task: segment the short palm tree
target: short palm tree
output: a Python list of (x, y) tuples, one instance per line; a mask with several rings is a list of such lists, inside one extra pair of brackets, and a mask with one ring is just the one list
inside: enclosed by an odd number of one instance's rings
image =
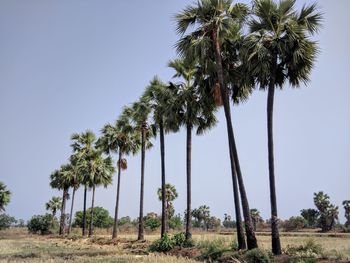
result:
[[(169, 108), (172, 104), (173, 100), (172, 92), (167, 85), (162, 82), (158, 77), (154, 77), (146, 88), (146, 89), (142, 97), (150, 106), (151, 110), (151, 116), (153, 124), (153, 133), (155, 136), (158, 130), (159, 132), (160, 142), (161, 164), (161, 187), (163, 195), (161, 196), (165, 196), (166, 189), (165, 162), (165, 145), (164, 134), (172, 130), (176, 129), (172, 122), (174, 118), (170, 118), (166, 115), (169, 113)], [(163, 237), (166, 232), (167, 219), (166, 218), (166, 202), (164, 198), (162, 200), (162, 208), (161, 237)]]
[(55, 217), (56, 215), (57, 209), (58, 211), (61, 207), (62, 205), (62, 198), (58, 197), (53, 197), (45, 204), (46, 210), (48, 210), (52, 212), (53, 221), (52, 219), (52, 225), (53, 227)]
[[(229, 147), (229, 152), (234, 194), (236, 202), (237, 203), (238, 196), (236, 184), (237, 180), (238, 182), (246, 230), (248, 249), (252, 249), (258, 246), (249, 211), (249, 205), (247, 196), (239, 163), (239, 160), (234, 136), (229, 99), (230, 90), (227, 81), (227, 72), (223, 62), (223, 46), (226, 40), (240, 36), (242, 25), (246, 18), (249, 10), (247, 6), (243, 4), (237, 4), (233, 5), (231, 0), (199, 0), (196, 4), (187, 6), (183, 11), (176, 15), (177, 27), (177, 32), (181, 35), (181, 39), (177, 42), (177, 49), (180, 55), (192, 59), (197, 59), (205, 69), (206, 73), (215, 76), (219, 88), (226, 119)], [(244, 234), (238, 223), (237, 226), (237, 233), (239, 248), (242, 249), (246, 248)], [(186, 35), (184, 35), (192, 25), (194, 29)], [(235, 204), (237, 222), (241, 221), (237, 214), (237, 207)]]
[(107, 124), (102, 128), (102, 135), (97, 142), (97, 148), (103, 151), (108, 154), (118, 153), (118, 160), (117, 164), (118, 168), (118, 172), (116, 200), (114, 222), (112, 236), (113, 239), (117, 238), (118, 232), (118, 217), (119, 207), (120, 187), (121, 171), (127, 169), (127, 161), (122, 157), (131, 153), (136, 153), (139, 146), (138, 139), (133, 131), (128, 114), (130, 110), (129, 108), (124, 108), (123, 112), (115, 123), (115, 125)]
[[(158, 188), (157, 194), (160, 201), (165, 200), (166, 202), (166, 216), (167, 220), (169, 220), (171, 216), (171, 213), (175, 212), (172, 210), (174, 210), (172, 202), (178, 197), (178, 194), (176, 189), (175, 186), (167, 183), (165, 186), (165, 198), (163, 198), (163, 193), (162, 188)], [(169, 221), (167, 221), (166, 230), (167, 232), (169, 228)]]
[(196, 84), (195, 75), (196, 77), (197, 68), (194, 61), (181, 58), (169, 62), (168, 66), (172, 68), (176, 71), (174, 77), (179, 78), (180, 81), (172, 85), (175, 93), (175, 102), (169, 110), (176, 112), (176, 124), (186, 127), (186, 161), (187, 195), (186, 222), (186, 239), (191, 238), (191, 231), (192, 221), (191, 210), (192, 212), (191, 203), (191, 167), (192, 159), (191, 155), (192, 149), (192, 132), (193, 128), (197, 128), (196, 132), (198, 136), (200, 134), (214, 126), (216, 122), (213, 97), (203, 93)]
[(84, 186), (84, 195), (83, 216), (83, 220), (82, 235), (86, 237), (86, 225), (87, 227), (86, 211), (87, 189), (88, 189), (89, 175), (85, 171), (87, 170), (85, 166), (89, 161), (92, 157), (94, 152), (94, 145), (96, 141), (96, 136), (92, 131), (88, 130), (80, 134), (74, 133), (71, 137), (72, 142), (71, 146), (73, 150), (73, 158), (78, 166), (81, 173), (81, 182)]
[(254, 0), (253, 16), (250, 22), (250, 29), (251, 33), (247, 38), (246, 44), (247, 52), (247, 63), (250, 67), (250, 74), (254, 76), (258, 82), (261, 88), (268, 91), (267, 100), (267, 120), (268, 142), (268, 154), (271, 208), (272, 244), (273, 253), (277, 255), (281, 253), (281, 247), (278, 228), (278, 221), (275, 180), (274, 163), (273, 128), (273, 116), (274, 94), (277, 87), (281, 88), (285, 82), (289, 81), (290, 85), (297, 88), (302, 83), (307, 83), (317, 54), (317, 45), (315, 41), (311, 40), (310, 36), (315, 33), (319, 29), (322, 18), (322, 14), (317, 12), (317, 6), (314, 4), (308, 6), (304, 5), (298, 13), (295, 7), (295, 0), (281, 0), (278, 4), (271, 0)]
[(2, 182), (0, 182), (0, 212), (5, 211), (5, 206), (10, 202), (11, 192), (7, 189), (6, 185)]
[(66, 222), (65, 214), (66, 202), (69, 197), (68, 191), (71, 184), (70, 168), (69, 165), (62, 165), (59, 170), (55, 170), (50, 176), (50, 181), (51, 179), (50, 185), (51, 187), (59, 190), (63, 190), (62, 202), (61, 207), (61, 215), (60, 220), (59, 235), (63, 235), (64, 234), (65, 226), (65, 220)]
[(93, 216), (95, 196), (95, 188), (101, 185), (105, 187), (105, 188), (112, 183), (112, 177), (115, 170), (112, 163), (112, 159), (110, 157), (104, 158), (101, 151), (95, 151), (92, 158), (87, 166), (88, 171), (87, 172), (90, 176), (88, 183), (89, 188), (92, 188), (92, 197), (91, 210), (89, 230), (89, 238), (93, 233)]

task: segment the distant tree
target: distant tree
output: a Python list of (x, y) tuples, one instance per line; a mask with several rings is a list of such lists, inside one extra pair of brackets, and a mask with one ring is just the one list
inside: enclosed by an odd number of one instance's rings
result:
[(307, 222), (304, 218), (300, 216), (295, 216), (297, 217), (291, 217), (283, 222), (283, 226), (286, 231), (290, 231), (299, 230), (305, 227), (307, 223)]
[(315, 205), (319, 211), (320, 215), (319, 220), (319, 225), (321, 228), (323, 232), (330, 231), (334, 226), (338, 217), (338, 207), (330, 203), (329, 196), (321, 191), (317, 193), (314, 193), (314, 201)]
[(250, 214), (252, 219), (254, 230), (255, 231), (256, 231), (256, 227), (257, 223), (262, 222), (263, 220), (261, 216), (260, 215), (260, 211), (258, 209), (252, 208), (254, 209), (250, 209)]
[(223, 223), (222, 223), (225, 228), (234, 228), (236, 225), (235, 221), (232, 220), (231, 215), (225, 213), (224, 216), (224, 218)]
[(203, 205), (198, 208), (193, 210), (192, 212), (192, 216), (195, 218), (198, 225), (200, 227), (206, 228), (206, 224), (208, 221), (210, 217), (210, 210), (209, 206)]
[(0, 212), (5, 211), (5, 206), (10, 202), (11, 192), (7, 189), (6, 185), (2, 182), (0, 182)]
[(43, 235), (44, 234), (48, 234), (50, 231), (50, 227), (52, 223), (53, 219), (52, 215), (47, 213), (48, 214), (42, 215), (35, 215), (28, 221), (27, 226), (29, 232), (34, 234), (39, 233)]
[(131, 224), (131, 218), (128, 216), (124, 216), (126, 217), (121, 217), (119, 220), (118, 225), (120, 226), (128, 224)]
[[(178, 196), (177, 190), (176, 190), (175, 186), (170, 184), (166, 184), (165, 187), (165, 192), (166, 210), (166, 215), (167, 221), (171, 219), (174, 214), (174, 210), (173, 203), (172, 203)], [(157, 190), (159, 200), (162, 201), (162, 188), (159, 188), (158, 191)], [(166, 233), (169, 228), (169, 222), (167, 222), (166, 231)]]
[(170, 229), (181, 230), (183, 226), (183, 220), (180, 214), (176, 214), (178, 215), (173, 215), (169, 220), (169, 227)]
[(206, 229), (209, 230), (209, 229), (212, 230), (219, 230), (221, 225), (221, 220), (218, 218), (214, 216), (212, 216), (206, 220)]
[(52, 227), (54, 225), (54, 221), (56, 214), (57, 210), (59, 210), (61, 208), (62, 204), (62, 198), (53, 196), (45, 205), (46, 209), (46, 210), (51, 211), (53, 219), (52, 223)]
[(345, 226), (348, 227), (350, 226), (350, 200), (344, 200), (342, 204), (343, 204), (345, 212), (345, 217), (346, 219)]
[(16, 223), (16, 219), (15, 218), (10, 216), (6, 214), (0, 214), (0, 230), (6, 229), (10, 227), (11, 225)]
[(155, 218), (152, 214), (148, 214), (144, 219), (145, 224), (145, 228), (150, 230), (153, 231), (159, 228), (161, 224), (161, 220), (156, 216)]
[[(113, 219), (109, 214), (108, 210), (107, 210), (102, 207), (98, 207), (98, 206), (93, 208), (93, 226), (95, 227), (104, 228), (108, 228), (112, 226), (114, 221)], [(73, 226), (77, 226), (82, 227), (83, 223), (83, 211), (76, 211)], [(86, 216), (87, 224), (90, 225), (91, 219), (91, 208), (88, 208), (86, 212)]]
[(318, 222), (319, 218), (319, 212), (317, 210), (309, 208), (310, 209), (302, 209), (301, 211), (301, 215), (306, 221), (306, 226), (309, 227), (317, 227)]

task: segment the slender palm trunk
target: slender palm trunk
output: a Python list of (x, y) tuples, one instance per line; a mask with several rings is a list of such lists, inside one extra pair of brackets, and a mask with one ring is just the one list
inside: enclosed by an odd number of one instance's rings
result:
[(64, 188), (63, 191), (63, 195), (61, 209), (60, 226), (59, 231), (59, 235), (64, 235), (65, 223), (65, 213), (66, 201), (68, 194), (68, 188)]
[(214, 45), (215, 55), (216, 69), (219, 81), (221, 95), (223, 102), (224, 109), (226, 121), (228, 141), (229, 141), (229, 148), (230, 154), (231, 168), (233, 187), (235, 207), (236, 210), (237, 232), (238, 245), (240, 249), (246, 248), (244, 233), (241, 231), (243, 225), (238, 222), (242, 220), (237, 220), (238, 215), (240, 215), (240, 208), (236, 206), (238, 193), (238, 189), (236, 185), (237, 183), (236, 166), (234, 160), (232, 149), (232, 142), (234, 139), (233, 134), (233, 130), (231, 118), (230, 105), (226, 87), (224, 83), (224, 75), (222, 66), (221, 51), (220, 44), (217, 38), (217, 30), (213, 30), (212, 34), (212, 38)]
[(162, 120), (159, 124), (160, 134), (160, 142), (161, 162), (161, 179), (162, 199), (162, 209), (161, 228), (161, 237), (163, 237), (166, 232), (167, 219), (166, 212), (166, 194), (165, 183), (166, 185), (165, 176), (165, 156), (164, 133), (164, 129)]
[(192, 224), (191, 220), (192, 216), (191, 203), (191, 161), (192, 141), (192, 126), (191, 124), (187, 124), (186, 151), (186, 162), (187, 182), (187, 199), (186, 220), (186, 239), (188, 240), (191, 238), (192, 234), (191, 235)]
[(119, 153), (118, 168), (118, 174), (117, 191), (116, 198), (115, 213), (113, 229), (112, 238), (113, 239), (117, 238), (118, 230), (118, 218), (119, 202), (120, 186), (121, 168), (122, 153), (121, 149), (119, 149)]
[(83, 220), (82, 235), (85, 236), (86, 236), (86, 226), (87, 222), (86, 217), (86, 209), (87, 193), (87, 187), (85, 184), (84, 189), (84, 197), (83, 212)]
[(248, 249), (253, 249), (258, 247), (257, 240), (255, 235), (255, 231), (253, 225), (250, 213), (250, 211), (247, 194), (246, 193), (242, 175), (236, 146), (233, 131), (232, 132), (232, 151), (234, 160), (236, 167), (237, 176), (239, 188), (240, 190), (242, 209), (244, 218), (244, 223), (246, 232)]
[(276, 64), (276, 56), (273, 62), (271, 78), (268, 89), (267, 104), (267, 121), (268, 143), (268, 151), (269, 173), (270, 192), (271, 212), (271, 219), (272, 241), (272, 250), (273, 254), (277, 255), (281, 255), (281, 245), (279, 236), (278, 223), (277, 207), (276, 194), (275, 177), (274, 170), (274, 160), (273, 137), (273, 112), (274, 98), (275, 86)]
[(138, 240), (144, 240), (144, 223), (143, 214), (144, 194), (144, 179), (145, 159), (145, 126), (143, 123), (141, 133), (141, 145), (142, 143), (141, 150), (141, 175), (140, 194), (140, 204), (139, 219), (139, 223)]
[(93, 187), (92, 197), (91, 212), (90, 220), (89, 229), (89, 237), (91, 237), (93, 233), (93, 211), (94, 207), (95, 191), (95, 184)]
[(53, 210), (52, 215), (52, 221), (51, 226), (53, 229), (54, 225), (56, 212), (56, 210)]
[(73, 187), (73, 190), (71, 203), (70, 216), (69, 221), (68, 234), (72, 233), (71, 232), (72, 224), (73, 211), (74, 201), (76, 189), (76, 187)]

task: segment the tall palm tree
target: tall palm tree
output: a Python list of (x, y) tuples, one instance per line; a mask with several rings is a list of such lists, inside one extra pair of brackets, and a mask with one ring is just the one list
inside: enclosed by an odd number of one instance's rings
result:
[[(176, 15), (177, 27), (177, 32), (182, 36), (177, 45), (177, 49), (180, 55), (190, 58), (198, 59), (203, 66), (210, 70), (209, 74), (214, 74), (217, 80), (217, 85), (220, 89), (220, 93), (225, 115), (227, 128), (232, 179), (233, 183), (234, 196), (237, 197), (236, 185), (238, 181), (243, 213), (245, 221), (245, 227), (247, 238), (248, 249), (252, 249), (258, 247), (249, 211), (249, 205), (241, 171), (234, 136), (229, 99), (230, 90), (227, 81), (227, 74), (223, 62), (223, 52), (222, 48), (226, 40), (235, 38), (240, 35), (242, 25), (245, 20), (249, 10), (247, 6), (243, 4), (237, 4), (233, 5), (231, 0), (199, 0), (196, 4), (187, 6), (183, 11)], [(237, 225), (237, 232), (239, 247), (242, 249), (246, 247), (243, 233)], [(184, 35), (192, 25), (194, 28), (190, 33)]]
[(92, 188), (92, 195), (91, 212), (89, 230), (89, 238), (93, 233), (93, 215), (95, 196), (95, 188), (101, 185), (105, 187), (105, 188), (112, 183), (112, 176), (115, 170), (112, 163), (112, 159), (110, 157), (104, 158), (101, 151), (95, 151), (88, 165), (90, 179), (88, 183), (90, 188)]
[(61, 208), (62, 204), (62, 199), (60, 197), (56, 197), (54, 196), (45, 204), (46, 210), (50, 210), (52, 213), (52, 226), (54, 225), (54, 221), (56, 214), (57, 210), (59, 210)]
[(59, 170), (55, 170), (50, 176), (50, 186), (59, 190), (63, 190), (62, 202), (61, 207), (61, 213), (60, 222), (59, 235), (63, 235), (64, 234), (65, 226), (65, 220), (66, 222), (65, 214), (66, 202), (69, 197), (68, 191), (70, 186), (71, 186), (71, 179), (69, 169), (69, 165), (62, 165)]
[(6, 185), (2, 182), (0, 182), (0, 212), (5, 211), (5, 206), (10, 202), (11, 192), (7, 189)]
[(114, 222), (112, 236), (113, 239), (117, 238), (118, 232), (118, 219), (119, 207), (120, 187), (121, 171), (127, 169), (127, 160), (122, 156), (132, 153), (136, 153), (139, 146), (138, 139), (133, 132), (133, 129), (130, 123), (130, 119), (128, 115), (130, 109), (126, 107), (123, 112), (115, 123), (115, 125), (107, 124), (102, 128), (102, 135), (99, 139), (97, 143), (97, 148), (102, 149), (106, 154), (118, 153), (118, 163), (117, 161), (118, 170), (117, 189)]
[(94, 151), (94, 145), (96, 141), (96, 136), (92, 131), (88, 130), (82, 134), (75, 133), (70, 137), (73, 142), (71, 145), (73, 152), (74, 157), (71, 158), (75, 159), (81, 171), (82, 179), (81, 181), (84, 186), (84, 195), (83, 216), (83, 220), (82, 235), (86, 237), (86, 228), (87, 224), (86, 213), (86, 205), (88, 185), (89, 179), (89, 174), (85, 172), (87, 170), (85, 166), (87, 162), (88, 163), (92, 156)]
[(180, 81), (173, 85), (175, 93), (175, 102), (170, 109), (176, 112), (178, 125), (182, 125), (186, 127), (186, 161), (187, 195), (186, 222), (186, 239), (191, 239), (191, 228), (192, 224), (191, 215), (192, 208), (191, 207), (191, 164), (192, 160), (191, 156), (192, 148), (192, 132), (193, 128), (197, 127), (197, 135), (201, 134), (206, 130), (214, 126), (216, 122), (214, 111), (215, 111), (214, 102), (212, 101), (213, 97), (206, 94), (201, 94), (201, 91), (196, 84), (195, 77), (197, 69), (194, 60), (189, 61), (189, 60), (179, 58), (169, 62), (168, 66), (174, 69), (176, 72), (173, 77), (180, 78)]
[[(160, 142), (161, 164), (161, 182), (162, 196), (165, 196), (166, 189), (165, 162), (165, 145), (164, 134), (171, 130), (176, 130), (176, 128), (170, 120), (174, 120), (174, 118), (168, 118), (167, 113), (169, 113), (169, 108), (172, 104), (173, 100), (172, 92), (167, 85), (162, 82), (158, 77), (154, 77), (146, 88), (146, 89), (142, 97), (150, 105), (151, 109), (151, 114), (153, 121), (153, 133), (155, 136), (158, 130), (159, 132)], [(166, 202), (164, 197), (162, 200), (162, 208), (161, 237), (163, 237), (166, 232), (167, 219), (166, 216)]]
[(140, 139), (141, 143), (141, 171), (140, 194), (139, 218), (138, 235), (138, 240), (144, 240), (144, 217), (143, 213), (144, 195), (144, 188), (145, 166), (145, 156), (146, 148), (148, 149), (152, 147), (150, 139), (153, 134), (149, 124), (149, 115), (151, 110), (150, 106), (145, 99), (141, 97), (139, 100), (132, 105), (129, 112), (129, 116), (133, 124), (135, 132), (139, 134)]
[(322, 20), (322, 14), (317, 11), (317, 6), (314, 4), (308, 6), (304, 5), (298, 13), (295, 7), (295, 0), (281, 0), (278, 4), (271, 0), (254, 0), (253, 16), (250, 22), (250, 29), (251, 33), (248, 37), (246, 43), (248, 62), (251, 74), (255, 76), (262, 89), (267, 89), (267, 116), (268, 150), (269, 176), (270, 188), (271, 216), (272, 238), (272, 249), (274, 254), (281, 254), (281, 248), (278, 227), (278, 222), (274, 162), (273, 121), (274, 94), (277, 87), (282, 88), (283, 84), (288, 81), (292, 87), (298, 87), (302, 83), (307, 83), (317, 54), (317, 46), (316, 42), (311, 40), (310, 36), (318, 31)]

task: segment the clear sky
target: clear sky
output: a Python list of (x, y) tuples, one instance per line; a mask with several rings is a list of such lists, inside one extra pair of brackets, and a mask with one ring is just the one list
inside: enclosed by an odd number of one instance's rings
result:
[[(173, 15), (192, 1), (186, 0), (119, 1), (65, 0), (58, 1), (34, 0), (1, 0), (0, 8), (0, 178), (13, 193), (11, 202), (6, 211), (17, 218), (29, 219), (32, 215), (46, 212), (44, 205), (53, 195), (62, 195), (49, 187), (49, 174), (66, 161), (70, 154), (70, 134), (90, 129), (99, 134), (103, 125), (116, 119), (122, 107), (136, 100), (153, 76), (157, 74), (165, 81), (169, 81), (173, 73), (166, 65), (168, 60), (176, 56), (173, 46), (177, 39), (174, 28)], [(350, 107), (349, 66), (350, 18), (348, 14), (350, 0), (320, 0), (319, 4), (325, 15), (324, 26), (317, 38), (321, 51), (307, 87), (292, 89), (286, 85), (284, 91), (277, 91), (275, 101), (275, 163), (279, 216), (284, 219), (299, 214), (300, 209), (313, 207), (313, 192), (322, 190), (329, 194), (332, 202), (339, 206), (344, 199), (350, 199)], [(233, 109), (234, 126), (243, 173), (251, 208), (258, 208), (265, 219), (270, 214), (268, 181), (266, 118), (266, 92), (256, 91), (247, 103)], [(221, 109), (218, 114), (219, 124), (205, 135), (193, 138), (193, 207), (205, 204), (209, 205), (213, 214), (222, 218), (224, 213), (234, 214), (231, 176), (229, 166), (225, 120)], [(167, 181), (175, 185), (180, 196), (174, 203), (176, 211), (182, 213), (185, 209), (185, 131), (166, 136), (166, 155)], [(128, 157), (129, 167), (122, 175), (120, 215), (136, 217), (138, 212), (140, 171), (140, 156)], [(159, 143), (155, 142), (155, 147), (146, 153), (145, 212), (160, 212), (161, 206), (155, 192), (160, 185)], [(114, 184), (106, 189), (99, 188), (96, 193), (96, 205), (104, 206), (112, 212), (114, 208), (116, 188), (114, 179)], [(81, 210), (83, 193), (79, 189), (75, 208)], [(344, 222), (342, 206), (339, 217)], [(306, 2), (298, 0), (298, 7)]]

